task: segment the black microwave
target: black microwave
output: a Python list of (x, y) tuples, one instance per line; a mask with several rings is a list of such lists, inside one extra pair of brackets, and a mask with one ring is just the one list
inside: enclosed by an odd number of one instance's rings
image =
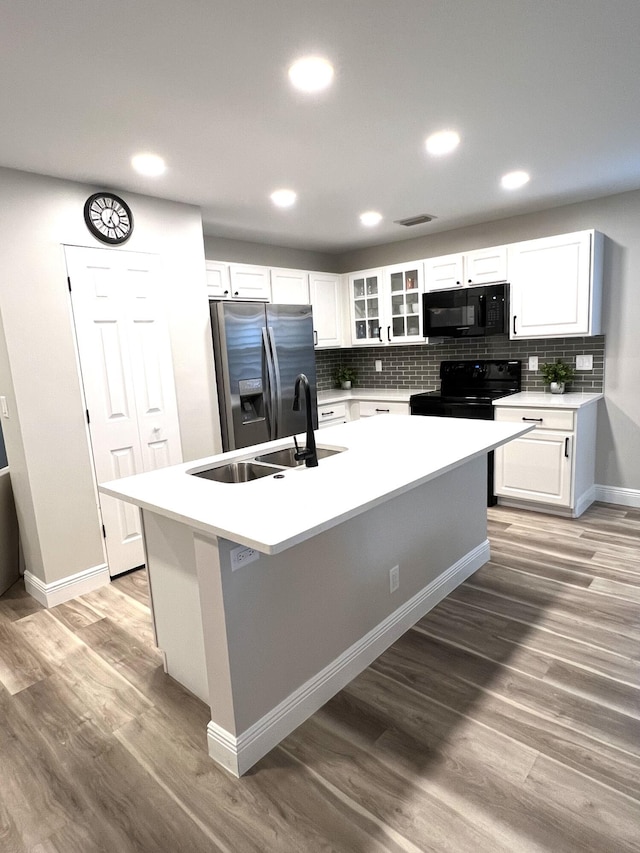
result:
[(505, 283), (488, 285), (474, 286), (423, 293), (423, 335), (427, 337), (479, 337), (508, 333), (509, 299), (509, 285)]

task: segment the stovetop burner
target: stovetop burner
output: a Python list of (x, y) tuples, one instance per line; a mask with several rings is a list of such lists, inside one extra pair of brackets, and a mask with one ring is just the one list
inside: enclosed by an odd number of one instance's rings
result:
[(517, 360), (451, 360), (441, 362), (440, 369), (441, 389), (413, 396), (411, 400), (420, 398), (432, 405), (453, 403), (475, 405), (482, 403), (490, 406), (492, 401), (517, 392), (521, 390), (521, 362)]

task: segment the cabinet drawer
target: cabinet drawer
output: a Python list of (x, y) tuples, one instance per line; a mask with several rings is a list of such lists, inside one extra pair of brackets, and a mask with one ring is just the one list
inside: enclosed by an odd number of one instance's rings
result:
[(409, 403), (372, 401), (359, 401), (360, 417), (366, 417), (385, 414), (409, 415)]
[(570, 431), (574, 430), (574, 412), (570, 410), (560, 410), (548, 408), (502, 407), (497, 406), (494, 419), (505, 422), (534, 422), (538, 428)]
[(345, 403), (335, 403), (318, 407), (318, 423), (320, 428), (324, 422), (343, 422), (347, 420), (347, 412)]

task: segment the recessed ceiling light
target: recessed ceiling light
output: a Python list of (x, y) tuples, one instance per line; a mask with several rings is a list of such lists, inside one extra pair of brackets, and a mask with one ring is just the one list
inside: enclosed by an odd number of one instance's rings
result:
[(288, 72), (290, 80), (293, 86), (298, 89), (305, 92), (315, 92), (320, 91), (330, 85), (334, 75), (334, 71), (333, 67), (329, 61), (321, 57), (313, 56), (299, 58), (291, 65)]
[(460, 138), (457, 132), (450, 130), (445, 130), (433, 134), (428, 137), (425, 144), (427, 150), (431, 155), (440, 156), (451, 152), (460, 144)]
[(516, 189), (521, 187), (530, 181), (530, 177), (528, 173), (524, 171), (514, 171), (504, 175), (501, 180), (502, 187), (506, 189)]
[(286, 208), (292, 206), (296, 203), (297, 195), (293, 190), (287, 189), (281, 189), (273, 192), (270, 197), (275, 206)]
[(134, 156), (131, 161), (133, 168), (139, 173), (146, 176), (155, 177), (162, 175), (166, 169), (166, 165), (164, 159), (158, 155), (147, 153), (143, 153)]
[(382, 216), (379, 212), (373, 211), (368, 211), (360, 214), (360, 220), (362, 224), (368, 227), (372, 227), (378, 224), (382, 220)]

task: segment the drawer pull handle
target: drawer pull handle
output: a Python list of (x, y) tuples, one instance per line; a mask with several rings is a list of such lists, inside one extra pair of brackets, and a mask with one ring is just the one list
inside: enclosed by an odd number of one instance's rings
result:
[(521, 421), (530, 422), (538, 422), (542, 423), (543, 422), (543, 418), (528, 418), (523, 416)]
[(390, 409), (386, 408), (387, 409), (376, 408), (375, 411), (379, 413), (389, 413), (390, 411)]
[(565, 448), (564, 457), (569, 458), (569, 439), (568, 435), (565, 439)]
[(332, 409), (331, 411), (321, 412), (321, 417), (330, 416), (334, 414), (334, 412)]

